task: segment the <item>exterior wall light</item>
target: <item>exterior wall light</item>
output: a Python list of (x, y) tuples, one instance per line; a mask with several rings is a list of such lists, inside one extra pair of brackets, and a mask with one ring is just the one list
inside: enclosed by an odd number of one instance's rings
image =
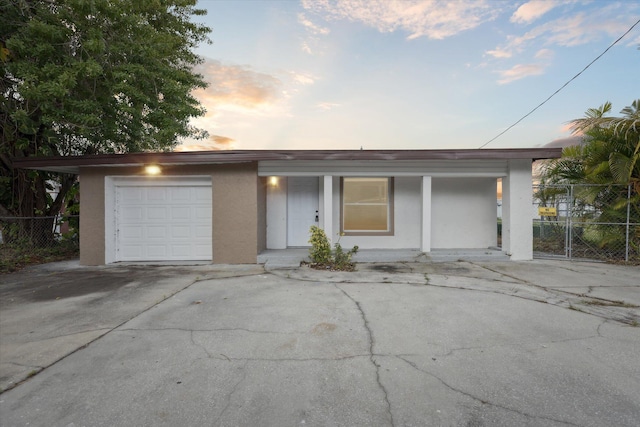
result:
[(160, 166), (156, 165), (146, 165), (144, 169), (146, 174), (148, 175), (152, 175), (153, 176), (161, 174), (162, 170), (161, 170)]
[(270, 186), (275, 187), (277, 187), (279, 182), (279, 180), (277, 176), (272, 176), (269, 178), (269, 182)]

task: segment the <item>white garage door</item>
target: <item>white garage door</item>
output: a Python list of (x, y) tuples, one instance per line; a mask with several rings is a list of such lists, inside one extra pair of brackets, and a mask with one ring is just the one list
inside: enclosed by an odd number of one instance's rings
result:
[(210, 180), (181, 180), (163, 181), (121, 183), (115, 186), (115, 228), (116, 234), (115, 251), (115, 261), (164, 261), (187, 260), (212, 260), (212, 192)]

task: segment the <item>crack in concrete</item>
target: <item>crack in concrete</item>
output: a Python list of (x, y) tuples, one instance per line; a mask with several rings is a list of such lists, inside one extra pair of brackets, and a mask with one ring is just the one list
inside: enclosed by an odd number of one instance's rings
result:
[[(496, 292), (507, 295), (549, 304), (556, 306), (570, 309), (575, 308), (574, 304), (580, 304), (585, 295), (567, 291), (560, 289), (552, 289), (512, 276), (500, 272), (500, 271), (478, 264), (473, 264), (490, 271), (507, 276), (519, 281), (523, 284), (543, 291), (549, 294), (548, 299), (537, 298), (525, 295), (521, 296), (510, 293)], [(610, 306), (598, 306), (592, 307), (588, 306), (580, 307), (578, 311), (605, 319), (619, 322), (625, 324), (633, 324), (636, 320), (636, 316), (632, 313), (628, 313), (621, 317), (620, 311), (626, 312), (637, 307), (620, 307), (612, 305)], [(589, 298), (605, 301), (614, 302), (606, 299), (594, 297)]]
[(133, 328), (119, 329), (113, 332), (123, 332), (132, 331), (136, 332), (153, 331), (168, 331), (197, 332), (216, 332), (237, 331), (241, 331), (250, 333), (263, 334), (292, 335), (301, 335), (307, 333), (301, 331), (285, 332), (275, 331), (255, 330), (244, 328), (225, 328), (203, 329), (175, 328), (177, 327), (168, 327), (166, 328)]
[(492, 272), (512, 279), (519, 283), (522, 283), (526, 284), (545, 290), (547, 290), (547, 288), (540, 286), (528, 281), (515, 276), (510, 275), (500, 271), (496, 269), (493, 269), (483, 265), (474, 263), (475, 262), (468, 262), (473, 265)]
[(197, 343), (196, 342), (194, 336), (195, 331), (191, 330), (193, 331), (190, 331), (190, 337), (191, 343), (195, 346), (200, 348), (204, 351), (208, 358), (213, 358), (212, 354), (210, 353), (204, 345)]
[(72, 336), (91, 332), (105, 331), (109, 331), (111, 329), (109, 328), (95, 328), (97, 329), (92, 329), (75, 332), (48, 337), (47, 337), (40, 339), (36, 339), (32, 341), (28, 341), (31, 342), (40, 342), (54, 339)]
[(242, 368), (243, 374), (239, 381), (236, 382), (231, 391), (227, 396), (227, 401), (225, 406), (220, 413), (216, 419), (215, 425), (219, 425), (219, 422), (222, 418), (231, 404), (233, 396), (240, 385), (246, 378), (247, 374), (246, 366), (248, 363), (248, 361), (243, 364)]
[[(141, 311), (136, 313), (129, 318), (111, 328), (107, 328), (99, 329), (105, 332), (96, 337), (93, 338), (84, 344), (74, 349), (41, 369), (38, 373), (42, 372), (48, 368), (58, 363), (72, 355), (86, 348), (106, 335), (113, 332), (117, 332), (118, 329), (127, 323), (149, 311), (161, 303), (179, 293), (188, 288), (198, 281), (194, 280), (181, 288), (162, 298), (162, 299), (153, 303)], [(8, 386), (4, 389), (0, 389), (0, 395), (12, 389), (34, 377), (36, 375), (31, 375)]]
[(391, 426), (394, 427), (395, 425), (394, 419), (387, 391), (381, 381), (380, 374), (380, 365), (377, 363), (374, 351), (375, 339), (367, 318), (359, 302), (336, 284), (334, 284), (335, 287), (354, 303), (358, 310), (363, 321), (366, 332), (367, 330), (369, 345), (369, 358), (375, 369), (377, 383), (383, 394), (386, 405), (387, 413), (388, 413)]
[(467, 397), (484, 405), (492, 406), (504, 410), (515, 413), (522, 416), (533, 419), (541, 419), (578, 427), (580, 425), (566, 421), (540, 415), (533, 415), (517, 409), (512, 408), (486, 400), (460, 389), (454, 387), (435, 374), (419, 367), (415, 363), (400, 356), (395, 356), (416, 370), (430, 376), (438, 381), (443, 385), (453, 391)]
[(596, 334), (597, 332), (598, 337), (604, 337), (601, 332), (600, 329), (603, 325), (607, 323), (608, 321), (609, 320), (605, 319), (598, 325), (596, 329)]
[(43, 366), (35, 365), (21, 364), (16, 362), (10, 361), (8, 362), (2, 362), (5, 363), (21, 367), (39, 369), (44, 369), (44, 367)]
[[(319, 362), (340, 361), (359, 358), (368, 358), (372, 355), (368, 354), (352, 355), (333, 357), (329, 357), (323, 358), (319, 357), (311, 358), (264, 358), (258, 357), (254, 358), (246, 357), (230, 357), (223, 354), (219, 354), (224, 357), (224, 359), (213, 356), (211, 357), (212, 359), (232, 361), (246, 361), (269, 362)], [(383, 355), (386, 356), (393, 357), (396, 355)]]

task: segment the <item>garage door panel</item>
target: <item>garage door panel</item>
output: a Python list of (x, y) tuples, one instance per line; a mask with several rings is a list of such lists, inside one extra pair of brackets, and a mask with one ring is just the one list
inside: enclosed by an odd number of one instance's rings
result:
[(172, 254), (172, 256), (178, 258), (183, 258), (183, 259), (187, 257), (192, 253), (191, 246), (192, 245), (186, 244), (182, 245), (178, 244), (171, 246)]
[(187, 179), (182, 185), (177, 178), (175, 183), (164, 185), (155, 180), (152, 185), (127, 185), (115, 186), (116, 198), (116, 261), (212, 260), (212, 210), (211, 205), (212, 193), (210, 184), (195, 184)]
[(186, 239), (190, 239), (188, 238), (195, 237), (194, 232), (193, 234), (190, 226), (172, 226), (171, 229), (171, 237), (177, 240)]
[(156, 222), (160, 222), (164, 223), (168, 218), (167, 210), (168, 211), (167, 207), (161, 206), (147, 206), (146, 209), (146, 214), (145, 216), (147, 220)]
[(165, 226), (149, 226), (145, 227), (148, 235), (146, 237), (150, 239), (166, 239), (167, 237), (167, 231)]
[(129, 244), (122, 247), (121, 250), (122, 260), (136, 260), (142, 257), (143, 252), (142, 250), (142, 246), (138, 244)]
[(177, 207), (172, 207), (171, 210), (171, 219), (176, 220), (190, 220), (191, 218), (191, 214), (194, 208), (189, 206), (181, 206)]
[(137, 225), (121, 225), (119, 231), (118, 229), (120, 235), (123, 240), (128, 240), (130, 241), (143, 238), (144, 229)]
[(150, 257), (154, 258), (157, 260), (162, 260), (166, 258), (167, 258), (167, 249), (166, 245), (162, 244), (157, 245), (149, 244), (150, 245), (146, 245), (146, 249), (147, 253)]
[(211, 217), (211, 212), (209, 208), (205, 206), (196, 206), (194, 210), (195, 215), (195, 219), (210, 219)]
[(123, 206), (119, 211), (119, 215), (122, 220), (124, 224), (130, 223), (133, 221), (141, 221), (143, 218), (143, 209), (138, 206)]
[(189, 202), (194, 200), (191, 195), (192, 191), (192, 187), (179, 188), (181, 187), (174, 187), (170, 189), (170, 197), (171, 201), (176, 202)]
[(138, 201), (142, 199), (142, 192), (140, 188), (134, 187), (120, 187), (119, 190), (119, 195), (123, 201)]
[(195, 200), (206, 202), (207, 200), (211, 200), (211, 188), (203, 187), (195, 187), (197, 188), (192, 188), (192, 191), (194, 195)]
[(197, 244), (193, 247), (195, 254), (196, 252), (197, 256), (204, 257), (208, 256), (209, 253), (210, 255), (211, 249), (210, 251), (210, 246), (205, 244)]
[(168, 198), (167, 193), (167, 189), (163, 187), (148, 187), (146, 190), (146, 201), (153, 202), (162, 202), (167, 201)]

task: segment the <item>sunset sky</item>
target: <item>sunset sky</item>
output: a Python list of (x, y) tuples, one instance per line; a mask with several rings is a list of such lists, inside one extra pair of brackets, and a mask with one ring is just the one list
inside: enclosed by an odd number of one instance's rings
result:
[[(207, 115), (192, 122), (210, 133), (209, 140), (187, 141), (181, 149), (394, 149), (478, 148), (518, 120), (578, 73), (640, 19), (640, 1), (593, 1), (407, 0), (301, 0), (200, 0), (197, 6), (208, 10), (208, 15), (200, 19), (212, 28), (211, 43), (197, 49), (206, 62), (198, 70), (211, 86), (195, 93), (207, 110)], [(640, 96), (640, 23), (605, 55), (537, 111), (486, 148), (536, 147), (570, 135), (566, 122), (583, 116), (585, 110), (611, 100), (615, 114)]]

